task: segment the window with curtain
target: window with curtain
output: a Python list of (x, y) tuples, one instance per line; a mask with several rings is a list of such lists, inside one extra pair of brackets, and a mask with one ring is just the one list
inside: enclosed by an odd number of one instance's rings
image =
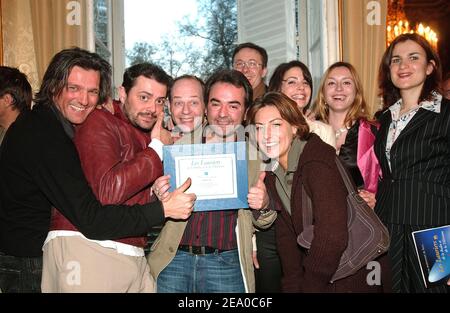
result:
[(91, 15), (93, 19), (92, 28), (95, 51), (106, 60), (113, 64), (113, 86), (118, 87), (122, 82), (122, 78), (125, 67), (124, 26), (124, 0), (94, 0), (92, 9), (93, 11)]
[(107, 0), (96, 0), (94, 7), (94, 22), (95, 44), (95, 48), (96, 52), (102, 56), (106, 60), (111, 61), (110, 59), (112, 55), (111, 49), (110, 30), (109, 32), (110, 26), (109, 10), (110, 12), (109, 4)]

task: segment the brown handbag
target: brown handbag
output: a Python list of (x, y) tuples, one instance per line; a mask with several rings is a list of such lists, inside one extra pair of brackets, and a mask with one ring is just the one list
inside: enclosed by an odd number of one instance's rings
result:
[[(389, 234), (387, 229), (374, 212), (359, 195), (353, 183), (340, 159), (336, 156), (336, 162), (337, 166), (348, 192), (347, 199), (347, 204), (348, 218), (347, 222), (348, 230), (348, 243), (346, 248), (341, 257), (339, 265), (337, 270), (333, 276), (331, 282), (347, 277), (355, 273), (369, 262), (374, 260), (379, 256), (387, 252), (390, 242)], [(302, 203), (303, 231), (297, 238), (297, 243), (304, 248), (309, 249), (314, 236), (313, 213), (313, 209), (312, 202), (302, 184)]]

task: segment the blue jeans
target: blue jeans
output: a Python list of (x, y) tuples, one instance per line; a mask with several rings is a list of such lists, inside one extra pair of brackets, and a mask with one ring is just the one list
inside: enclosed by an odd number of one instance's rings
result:
[(0, 252), (0, 288), (3, 293), (37, 293), (41, 292), (42, 262), (42, 257), (15, 257), (6, 255)]
[(218, 253), (218, 252), (202, 255), (197, 255), (187, 252), (178, 250), (174, 258), (164, 270), (159, 275), (157, 281), (157, 292), (162, 293), (244, 293), (245, 291), (239, 260), (238, 249), (226, 251)]

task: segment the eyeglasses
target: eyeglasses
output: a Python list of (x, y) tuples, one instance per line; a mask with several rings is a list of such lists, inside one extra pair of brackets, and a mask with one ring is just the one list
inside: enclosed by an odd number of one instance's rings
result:
[(255, 62), (257, 61), (251, 60), (246, 62), (244, 61), (238, 61), (234, 63), (234, 68), (237, 69), (242, 69), (246, 66), (250, 69), (256, 69), (257, 67), (263, 65), (260, 63)]
[(289, 86), (298, 86), (300, 85), (304, 87), (310, 87), (310, 83), (303, 79), (304, 80), (297, 79), (299, 78), (289, 78), (285, 80), (282, 80), (282, 82), (284, 82)]

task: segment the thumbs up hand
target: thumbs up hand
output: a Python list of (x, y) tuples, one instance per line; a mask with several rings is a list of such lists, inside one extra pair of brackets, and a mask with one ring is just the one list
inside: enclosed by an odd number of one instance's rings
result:
[(249, 192), (247, 197), (249, 206), (252, 209), (258, 210), (265, 209), (268, 207), (269, 203), (269, 199), (265, 184), (264, 185), (264, 181), (266, 174), (266, 172), (261, 172), (259, 175), (258, 179), (254, 185), (249, 189)]
[(188, 194), (184, 192), (190, 187), (191, 183), (191, 179), (189, 177), (183, 184), (168, 195), (167, 199), (163, 203), (164, 213), (166, 218), (181, 219), (185, 220), (191, 215), (194, 205), (196, 199), (196, 195), (192, 193)]

